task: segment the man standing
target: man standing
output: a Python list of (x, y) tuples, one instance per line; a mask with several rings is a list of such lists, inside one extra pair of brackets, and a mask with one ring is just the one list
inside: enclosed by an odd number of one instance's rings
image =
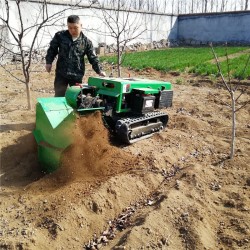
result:
[(71, 86), (77, 83), (81, 83), (85, 72), (85, 66), (84, 57), (86, 54), (88, 59), (91, 64), (94, 71), (101, 76), (107, 75), (102, 70), (99, 60), (94, 51), (92, 43), (81, 31), (82, 25), (79, 16), (73, 15), (68, 17), (67, 22), (68, 30), (57, 32), (51, 42), (46, 57), (46, 71), (51, 73), (52, 64), (56, 56), (58, 55), (58, 58), (56, 66), (56, 72), (54, 84), (55, 93), (55, 97), (63, 97), (69, 84)]

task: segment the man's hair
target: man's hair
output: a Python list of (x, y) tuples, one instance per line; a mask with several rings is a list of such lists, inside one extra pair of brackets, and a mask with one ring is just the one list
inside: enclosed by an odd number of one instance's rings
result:
[(67, 22), (70, 23), (79, 23), (80, 21), (80, 20), (79, 16), (75, 15), (71, 15), (67, 18)]

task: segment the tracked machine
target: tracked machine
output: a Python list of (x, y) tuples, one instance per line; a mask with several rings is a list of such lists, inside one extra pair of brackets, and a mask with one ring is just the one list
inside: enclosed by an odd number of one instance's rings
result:
[(36, 127), (33, 133), (38, 144), (38, 156), (40, 163), (44, 166), (47, 172), (51, 172), (58, 167), (62, 151), (72, 143), (72, 137), (69, 132), (74, 123), (77, 115), (83, 116), (90, 112), (101, 110), (104, 123), (117, 138), (126, 144), (130, 144), (149, 137), (155, 133), (161, 131), (166, 127), (168, 120), (168, 115), (161, 110), (172, 106), (173, 93), (171, 83), (167, 82), (133, 78), (90, 77), (87, 84), (81, 84), (78, 86), (73, 86), (68, 88), (64, 97), (39, 98), (36, 108)]

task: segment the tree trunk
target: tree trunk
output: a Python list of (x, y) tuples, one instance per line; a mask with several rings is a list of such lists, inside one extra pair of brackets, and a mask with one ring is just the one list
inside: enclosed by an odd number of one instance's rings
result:
[(121, 77), (121, 55), (120, 48), (119, 39), (117, 39), (117, 63), (118, 77)]
[(231, 144), (231, 148), (230, 159), (233, 159), (234, 155), (235, 147), (235, 142), (236, 126), (236, 113), (235, 100), (234, 93), (233, 91), (229, 94), (231, 94), (232, 110), (232, 127)]
[(26, 90), (27, 96), (28, 110), (31, 110), (32, 108), (31, 96), (30, 87), (30, 83), (28, 82), (26, 82)]
[(248, 1), (250, 0), (245, 0), (245, 10), (249, 9), (248, 8)]
[(192, 0), (191, 5), (191, 13), (194, 13), (194, 0)]
[(180, 14), (180, 0), (178, 0), (177, 7), (177, 14)]
[(218, 12), (219, 8), (218, 0), (216, 0), (216, 12)]
[(119, 50), (118, 59), (118, 77), (121, 77), (121, 57), (120, 52)]
[(208, 2), (209, 1), (205, 0), (204, 13), (207, 13), (207, 8)]

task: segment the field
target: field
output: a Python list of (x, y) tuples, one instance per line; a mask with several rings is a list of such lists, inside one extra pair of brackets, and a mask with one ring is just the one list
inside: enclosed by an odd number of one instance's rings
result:
[[(128, 249), (132, 250), (147, 249), (182, 250), (250, 250), (250, 174), (249, 166), (250, 158), (250, 109), (249, 104), (237, 112), (237, 129), (236, 150), (234, 159), (229, 161), (231, 130), (231, 118), (230, 111), (226, 105), (229, 100), (228, 94), (220, 84), (220, 79), (216, 78), (212, 81), (210, 77), (175, 70), (170, 72), (158, 71), (148, 64), (145, 69), (141, 71), (123, 68), (123, 76), (155, 79), (173, 82), (174, 95), (173, 107), (164, 110), (169, 116), (170, 120), (166, 130), (150, 138), (131, 145), (124, 145), (113, 139), (103, 125), (100, 112), (79, 119), (72, 134), (76, 139), (71, 148), (65, 152), (62, 163), (62, 168), (50, 175), (45, 175), (37, 161), (37, 148), (32, 132), (35, 127), (35, 110), (27, 110), (25, 86), (9, 76), (6, 72), (0, 69), (1, 80), (1, 125), (0, 144), (1, 150), (0, 249), (54, 250), (69, 249)], [(43, 65), (33, 65), (31, 94), (33, 105), (38, 97), (54, 97), (53, 86), (54, 72), (50, 74), (44, 72)], [(249, 87), (250, 81), (247, 76), (243, 83), (247, 91), (239, 98), (241, 103), (249, 100)], [(85, 80), (96, 75), (88, 64)], [(10, 66), (15, 74), (22, 74), (15, 66)], [(104, 64), (105, 71), (109, 74), (112, 66)], [(242, 53), (239, 48), (235, 53)], [(211, 55), (205, 60), (212, 60)]]
[[(218, 70), (216, 65), (214, 62), (214, 57), (210, 48), (208, 47), (202, 47), (198, 48), (174, 48), (161, 50), (151, 51), (147, 51), (135, 53), (129, 53), (123, 56), (123, 65), (131, 68), (137, 70), (141, 70), (147, 68), (153, 68), (157, 70), (165, 72), (174, 71), (178, 71), (182, 72), (186, 71), (192, 73), (197, 73), (201, 75), (213, 75), (218, 76)], [(242, 73), (243, 71), (250, 53), (250, 47), (214, 47), (215, 51), (218, 57), (222, 57), (222, 71), (225, 75), (228, 71), (227, 66), (226, 54), (229, 58), (230, 72), (233, 78), (241, 77), (244, 79), (250, 75), (250, 67), (249, 65), (244, 75)], [(116, 57), (102, 57), (102, 60), (111, 63), (116, 61)]]

